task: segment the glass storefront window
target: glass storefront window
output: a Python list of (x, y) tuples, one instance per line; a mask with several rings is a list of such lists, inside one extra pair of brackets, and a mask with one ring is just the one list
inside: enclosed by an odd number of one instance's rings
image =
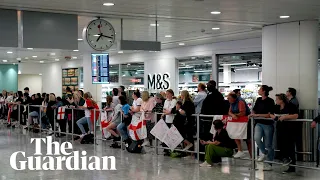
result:
[(119, 83), (119, 64), (112, 64), (114, 65), (110, 65), (109, 69), (110, 83)]
[(200, 56), (196, 57), (192, 57), (180, 58), (178, 59), (179, 67), (179, 89), (180, 91), (184, 90), (188, 90), (191, 94), (195, 94), (197, 90), (197, 85), (201, 82), (206, 83), (210, 80), (212, 80), (212, 57), (210, 56), (204, 56), (198, 57)]
[(140, 85), (144, 86), (144, 63), (132, 63), (128, 64), (121, 64), (121, 72), (120, 74), (122, 82), (120, 83), (125, 86)]
[(218, 83), (219, 91), (226, 97), (228, 93), (229, 93), (235, 89), (241, 89), (242, 98), (246, 101), (250, 108), (252, 107), (258, 95), (257, 92), (262, 81), (262, 55), (261, 51), (256, 53), (232, 54), (219, 55), (217, 56), (219, 67), (219, 81)]

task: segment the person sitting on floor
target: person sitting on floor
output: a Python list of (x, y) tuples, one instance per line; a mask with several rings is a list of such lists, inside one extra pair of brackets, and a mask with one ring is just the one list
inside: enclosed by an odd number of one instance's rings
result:
[(215, 163), (220, 163), (221, 161), (221, 157), (232, 157), (233, 153), (233, 150), (236, 146), (235, 142), (229, 136), (226, 130), (222, 128), (225, 126), (221, 120), (214, 120), (213, 123), (216, 133), (214, 137), (213, 141), (205, 141), (201, 140), (200, 143), (204, 145), (206, 145), (205, 150), (205, 162), (201, 164), (200, 163), (200, 167), (210, 167)]

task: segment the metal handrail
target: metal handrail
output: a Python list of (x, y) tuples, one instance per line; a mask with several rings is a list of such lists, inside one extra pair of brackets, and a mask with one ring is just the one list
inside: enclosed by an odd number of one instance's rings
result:
[[(199, 145), (200, 139), (199, 135), (200, 129), (200, 121), (208, 121), (208, 120), (204, 120), (199, 118), (202, 117), (209, 117), (213, 119), (209, 121), (214, 121), (212, 120), (216, 117), (214, 115), (192, 114), (192, 116), (196, 117), (197, 129), (197, 136), (196, 134), (197, 141), (197, 150), (193, 151), (185, 151), (183, 152), (197, 153), (197, 158), (199, 162), (199, 158), (200, 154), (204, 154), (204, 152), (200, 152), (200, 143)], [(74, 134), (74, 110), (85, 110), (81, 108), (75, 108), (65, 107), (65, 109), (67, 109), (71, 110), (72, 116), (72, 132), (61, 132), (56, 130), (57, 115), (55, 110), (54, 113), (54, 126), (53, 128), (54, 138), (56, 137), (56, 133), (64, 134), (68, 135), (72, 135), (72, 139), (74, 139), (74, 136), (79, 136), (78, 134)], [(259, 119), (260, 120), (268, 120), (272, 121), (274, 120), (270, 118), (252, 117), (251, 118), (251, 133), (254, 137), (254, 121)], [(41, 108), (46, 106), (38, 105), (26, 105), (18, 104), (18, 120), (20, 123), (20, 113), (21, 115), (20, 107), (22, 106), (33, 107), (37, 107)], [(297, 119), (295, 120), (288, 120), (286, 121), (299, 122), (310, 122), (314, 121), (311, 119)], [(168, 148), (162, 147), (158, 147), (157, 139), (155, 137), (155, 151), (157, 155), (158, 153), (158, 149), (170, 149)], [(252, 153), (251, 164), (253, 171), (255, 168), (255, 153)], [(95, 123), (94, 124), (93, 128), (94, 132), (94, 141), (96, 145), (96, 140), (100, 139), (96, 137), (96, 123)], [(296, 167), (297, 167), (313, 169), (320, 170), (319, 168), (306, 167), (304, 166), (292, 165)], [(101, 122), (101, 115), (97, 120), (96, 113), (94, 113), (94, 118), (95, 122), (100, 122)], [(252, 147), (252, 152), (255, 152), (255, 143), (252, 139), (251, 143)], [(97, 111), (101, 112), (104, 112), (104, 109), (91, 109), (97, 112)], [(153, 114), (162, 115), (163, 113), (152, 112), (148, 112), (148, 113)], [(41, 123), (42, 125), (41, 119), (42, 118), (39, 118), (40, 124), (40, 131), (42, 131), (42, 128)], [(266, 162), (268, 163), (279, 164), (278, 162)], [(40, 117), (41, 117), (42, 113), (40, 110), (39, 115), (39, 117)], [(30, 112), (30, 108), (26, 108), (28, 109), (28, 115)], [(177, 149), (174, 150), (181, 151), (183, 150)], [(157, 118), (155, 123), (157, 123), (158, 119)], [(122, 148), (122, 142), (121, 144), (121, 150)], [(136, 112), (139, 113), (143, 113), (141, 112)], [(42, 136), (42, 134), (39, 135)], [(29, 130), (29, 125), (28, 128)]]

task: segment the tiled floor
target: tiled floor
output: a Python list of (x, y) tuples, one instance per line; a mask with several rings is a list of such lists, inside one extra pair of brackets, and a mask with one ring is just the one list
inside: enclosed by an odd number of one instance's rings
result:
[[(314, 170), (297, 169), (297, 173), (288, 175), (280, 174), (285, 167), (279, 166), (274, 166), (274, 170), (270, 172), (257, 171), (253, 172), (249, 171), (250, 161), (241, 160), (225, 159), (222, 165), (211, 168), (200, 168), (196, 160), (181, 158), (175, 158), (165, 157), (161, 155), (155, 155), (153, 149), (147, 149), (147, 154), (131, 154), (123, 150), (109, 148), (110, 143), (98, 141), (98, 146), (90, 145), (82, 145), (77, 142), (73, 142), (74, 151), (79, 151), (86, 150), (89, 156), (116, 156), (116, 171), (69, 171), (65, 170), (61, 171), (17, 171), (12, 169), (10, 165), (10, 157), (13, 152), (20, 151), (24, 151), (29, 155), (35, 152), (34, 144), (30, 144), (30, 137), (40, 137), (40, 134), (27, 133), (19, 129), (9, 129), (2, 127), (0, 129), (0, 152), (1, 156), (0, 163), (0, 176), (2, 180), (13, 179), (17, 180), (21, 179), (40, 180), (63, 179), (68, 180), (91, 179), (116, 180), (114, 179), (143, 180), (161, 179), (166, 180), (202, 180), (212, 179), (235, 180), (248, 180), (252, 179), (267, 180), (320, 180), (320, 171)], [(70, 137), (66, 138), (58, 138), (55, 140), (62, 142), (72, 138)], [(46, 147), (42, 146), (43, 151), (46, 151)]]

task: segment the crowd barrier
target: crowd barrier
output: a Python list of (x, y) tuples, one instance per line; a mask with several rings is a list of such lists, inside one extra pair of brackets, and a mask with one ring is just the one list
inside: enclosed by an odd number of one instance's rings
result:
[[(199, 161), (200, 154), (205, 154), (205, 152), (200, 152), (200, 125), (200, 121), (213, 121), (214, 116), (212, 115), (192, 114), (196, 119), (196, 147), (194, 151), (184, 151), (181, 149), (174, 149), (174, 151), (181, 151), (191, 153), (195, 153), (197, 156), (197, 161)], [(251, 159), (246, 159), (251, 161), (251, 169), (254, 170), (256, 169), (256, 155), (260, 151), (256, 150), (256, 145), (254, 139), (254, 120), (256, 119), (273, 120), (270, 118), (255, 118), (251, 117), (251, 133), (252, 137), (251, 146), (252, 155)], [(74, 110), (82, 110), (84, 109), (72, 108), (67, 108), (66, 106), (65, 110), (71, 110), (72, 114), (72, 132), (61, 132), (56, 129), (57, 115), (56, 111), (54, 111), (54, 126), (52, 130), (55, 138), (57, 133), (61, 134), (70, 135), (72, 136), (72, 139), (74, 139), (74, 136), (80, 136), (74, 133)], [(309, 141), (312, 141), (314, 150), (310, 152), (296, 152), (301, 153), (309, 155), (316, 157), (319, 152), (319, 149), (317, 149), (317, 141), (319, 138), (319, 133), (318, 125), (313, 131), (312, 139)], [(97, 137), (97, 127), (99, 127), (101, 122), (101, 115), (97, 118), (94, 112), (94, 118), (95, 122), (93, 127), (94, 133), (94, 145), (97, 145), (97, 140), (104, 140), (101, 138)], [(39, 128), (40, 132), (40, 136), (42, 136), (41, 131), (49, 131), (46, 129), (42, 129), (42, 124), (41, 120), (42, 114), (41, 110), (42, 106), (28, 105), (26, 108), (29, 116), (30, 112), (30, 107), (34, 107), (39, 108), (39, 122), (40, 126)], [(159, 146), (157, 138), (155, 138), (155, 146), (151, 146), (154, 148), (155, 154), (159, 154), (157, 149), (170, 149), (168, 148)], [(316, 170), (320, 170), (320, 168), (315, 167), (311, 166), (297, 165), (289, 165), (296, 167)], [(297, 119), (295, 120), (288, 120), (291, 122), (297, 122), (310, 123), (314, 120), (310, 119)], [(20, 124), (22, 118), (21, 111), (21, 105), (17, 105), (18, 107), (18, 121)], [(283, 164), (275, 161), (270, 162), (268, 161), (264, 161), (265, 163), (276, 164)], [(102, 109), (94, 110), (95, 112), (100, 111), (100, 113), (105, 111)], [(212, 118), (212, 120), (206, 120), (201, 118)], [(30, 127), (27, 119), (26, 121), (28, 126), (28, 131)], [(121, 148), (123, 151), (123, 147), (121, 142)], [(156, 119), (155, 124), (159, 121)], [(160, 114), (159, 112), (154, 114)], [(122, 138), (121, 141), (122, 143)]]

